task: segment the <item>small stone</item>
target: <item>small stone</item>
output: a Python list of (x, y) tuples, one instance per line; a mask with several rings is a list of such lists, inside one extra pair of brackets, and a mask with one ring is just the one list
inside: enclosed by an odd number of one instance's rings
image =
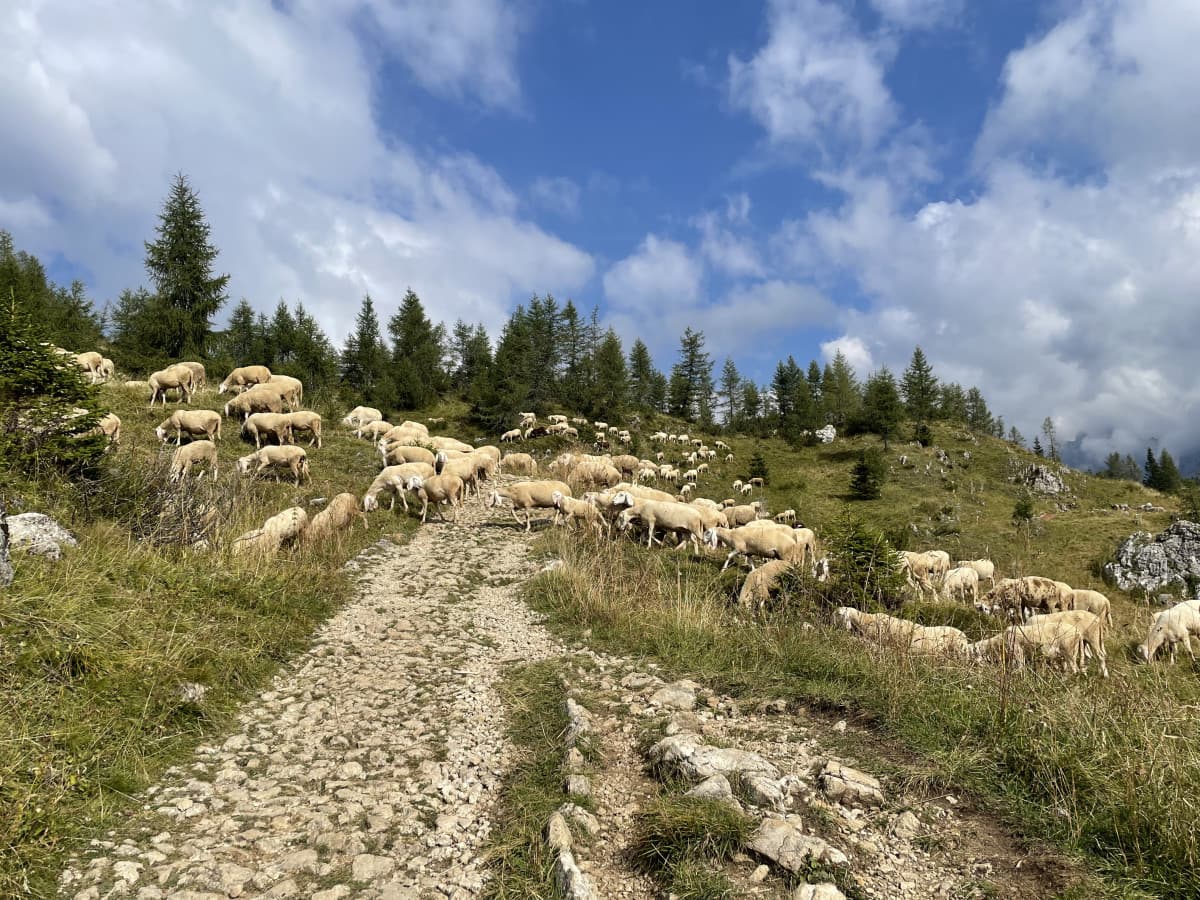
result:
[(140, 876), (140, 872), (143, 867), (141, 863), (128, 860), (123, 860), (113, 864), (113, 872), (116, 878), (132, 884), (136, 882)]
[(834, 884), (826, 882), (814, 885), (810, 884), (803, 884), (797, 887), (792, 896), (792, 900), (846, 900), (845, 896)]
[(692, 710), (696, 703), (696, 697), (693, 690), (677, 682), (659, 689), (648, 699), (652, 705), (683, 710)]
[(582, 753), (576, 747), (571, 747), (568, 751), (566, 757), (566, 767), (569, 772), (580, 772), (585, 768), (586, 762)]
[(597, 896), (587, 875), (582, 872), (576, 863), (573, 856), (569, 850), (561, 850), (557, 855), (555, 863), (555, 880), (561, 894), (569, 900), (592, 900)]
[(351, 869), (352, 878), (356, 881), (368, 882), (390, 874), (395, 866), (395, 862), (392, 858), (363, 853), (354, 858)]
[(351, 888), (345, 885), (337, 885), (328, 889), (317, 892), (313, 894), (311, 900), (343, 900), (352, 893)]
[(910, 811), (905, 811), (895, 818), (891, 825), (891, 833), (898, 838), (911, 841), (919, 835), (921, 823), (917, 816)]
[(565, 850), (570, 850), (572, 845), (572, 836), (565, 819), (559, 812), (555, 812), (548, 821), (545, 831), (547, 845), (554, 851)]
[(835, 761), (830, 761), (825, 766), (820, 777), (820, 785), (823, 792), (834, 801), (852, 806), (875, 807), (883, 805), (883, 797), (878, 780), (867, 774)]
[(578, 797), (589, 797), (591, 793), (590, 781), (586, 776), (578, 774), (572, 774), (567, 777), (564, 786), (565, 791), (569, 796)]
[(740, 809), (740, 805), (733, 795), (732, 788), (728, 779), (725, 775), (717, 773), (711, 776), (686, 792), (685, 796), (697, 798), (714, 800), (727, 803)]
[(599, 820), (591, 813), (574, 803), (565, 803), (559, 808), (558, 812), (592, 836), (597, 836), (601, 830)]
[(792, 873), (802, 873), (812, 862), (842, 865), (848, 861), (844, 854), (820, 838), (802, 834), (797, 825), (783, 819), (766, 818), (752, 836), (749, 847)]
[(750, 876), (750, 881), (754, 883), (761, 883), (769, 876), (769, 866), (764, 864), (758, 866)]

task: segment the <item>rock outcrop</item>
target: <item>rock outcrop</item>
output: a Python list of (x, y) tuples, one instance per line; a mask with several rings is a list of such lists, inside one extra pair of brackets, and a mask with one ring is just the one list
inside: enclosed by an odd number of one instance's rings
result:
[(1200, 579), (1200, 524), (1181, 519), (1156, 536), (1146, 532), (1136, 532), (1126, 539), (1118, 550), (1116, 560), (1105, 565), (1105, 573), (1123, 590), (1141, 589), (1149, 593), (1168, 587), (1185, 587), (1190, 579)]
[(1041, 494), (1056, 495), (1070, 492), (1061, 475), (1053, 470), (1049, 466), (1034, 464), (1024, 468), (1014, 480), (1028, 488), (1032, 492)]
[(54, 560), (61, 559), (63, 546), (73, 547), (79, 544), (74, 535), (49, 516), (41, 513), (30, 512), (7, 517), (8, 536), (12, 549), (25, 549), (28, 553)]

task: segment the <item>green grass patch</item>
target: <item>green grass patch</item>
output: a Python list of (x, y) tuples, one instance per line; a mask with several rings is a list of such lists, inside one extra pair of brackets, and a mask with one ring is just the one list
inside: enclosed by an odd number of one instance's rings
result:
[(753, 821), (729, 805), (715, 800), (677, 796), (663, 796), (648, 804), (637, 817), (637, 832), (631, 851), (635, 863), (639, 869), (655, 877), (667, 891), (674, 895), (695, 900), (716, 900), (734, 896), (733, 887), (718, 867), (742, 848), (753, 829)]

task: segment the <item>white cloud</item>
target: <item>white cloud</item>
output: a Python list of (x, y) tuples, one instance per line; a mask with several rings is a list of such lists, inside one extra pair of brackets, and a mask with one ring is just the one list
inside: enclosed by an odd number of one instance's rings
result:
[[(6, 70), (19, 76), (0, 80), (0, 119), (24, 124), (0, 144), (0, 226), (14, 229), (17, 244), (43, 257), (59, 255), (93, 270), (88, 284), (101, 301), (144, 281), (141, 241), (150, 236), (173, 173), (187, 172), (210, 220), (220, 269), (232, 275), (230, 293), (264, 309), (282, 298), (303, 301), (337, 340), (348, 331), (363, 290), (370, 290), (387, 314), (411, 284), (437, 319), (479, 319), (493, 329), (501, 325), (511, 301), (535, 291), (567, 292), (584, 284), (594, 271), (591, 256), (520, 218), (518, 198), (493, 168), (472, 155), (445, 151), (432, 154), (383, 134), (372, 113), (375, 67), (353, 28), (360, 4), (299, 3), (282, 10), (264, 3), (152, 4), (120, 8), (22, 0), (0, 12), (0, 37), (8, 51)], [(441, 66), (438, 83), (487, 101), (499, 56), (480, 50), (473, 68), (449, 51), (426, 51)], [(434, 27), (434, 8), (422, 6), (418, 19), (431, 27), (427, 40), (478, 48), (488, 5), (461, 38), (453, 38), (467, 7), (450, 2)], [(385, 43), (396, 48), (419, 39), (375, 6)], [(396, 16), (417, 7), (395, 6)]]
[(724, 215), (710, 211), (693, 218), (690, 223), (700, 232), (701, 240), (699, 250), (705, 259), (716, 269), (734, 277), (761, 277), (764, 271), (762, 262), (752, 240), (746, 235), (737, 233), (734, 229), (748, 225), (750, 202), (748, 195), (740, 194), (727, 199)]
[(651, 234), (647, 236), (635, 252), (612, 266), (602, 279), (605, 295), (612, 306), (628, 310), (661, 305), (675, 306), (693, 303), (699, 297), (703, 268), (683, 244)]
[(870, 148), (877, 143), (896, 118), (896, 109), (883, 79), (883, 63), (890, 54), (889, 46), (862, 38), (849, 15), (837, 5), (819, 0), (770, 0), (768, 15), (769, 36), (765, 45), (748, 61), (730, 56), (728, 93), (732, 106), (748, 111), (766, 130), (772, 142), (811, 145), (821, 148), (842, 145)]
[(531, 199), (537, 206), (564, 217), (574, 219), (580, 215), (581, 190), (578, 184), (569, 178), (561, 177), (540, 177), (534, 180), (529, 191)]
[(963, 8), (963, 0), (869, 0), (871, 7), (885, 20), (901, 28), (916, 29), (932, 28), (950, 23), (960, 16)]
[(875, 369), (872, 355), (864, 340), (858, 337), (847, 335), (843, 335), (835, 339), (822, 342), (820, 346), (822, 357), (826, 362), (832, 362), (839, 351), (855, 370), (858, 377), (862, 380)]

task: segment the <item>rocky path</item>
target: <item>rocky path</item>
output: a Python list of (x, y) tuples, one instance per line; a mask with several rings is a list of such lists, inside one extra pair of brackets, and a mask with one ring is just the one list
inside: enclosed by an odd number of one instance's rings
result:
[[(476, 500), (460, 513), (458, 524), (429, 524), (404, 546), (380, 545), (350, 565), (360, 579), (356, 599), (321, 628), (311, 647), (242, 710), (237, 729), (218, 746), (201, 746), (189, 764), (172, 770), (145, 795), (145, 817), (109, 840), (98, 840), (62, 872), (61, 896), (83, 900), (117, 897), (207, 900), (242, 897), (386, 900), (477, 897), (486, 890), (486, 852), (498, 790), (519, 760), (505, 738), (506, 718), (496, 684), (510, 665), (558, 658), (568, 693), (586, 718), (591, 761), (564, 744), (564, 772), (585, 772), (587, 811), (565, 806), (579, 878), (573, 897), (666, 897), (651, 877), (634, 872), (627, 856), (646, 801), (704, 779), (703, 794), (746, 809), (761, 825), (755, 841), (723, 868), (739, 896), (837, 898), (833, 885), (816, 889), (800, 884), (812, 848), (828, 844), (827, 858), (860, 897), (1044, 897), (1048, 884), (1021, 868), (1027, 856), (987, 822), (967, 820), (949, 805), (891, 793), (876, 781), (869, 800), (847, 795), (841, 778), (828, 778), (830, 730), (779, 703), (755, 712), (692, 682), (664, 683), (653, 667), (559, 644), (520, 599), (520, 584), (537, 570), (525, 533)], [(658, 783), (648, 762), (657, 753), (655, 773), (677, 766), (676, 782)]]

